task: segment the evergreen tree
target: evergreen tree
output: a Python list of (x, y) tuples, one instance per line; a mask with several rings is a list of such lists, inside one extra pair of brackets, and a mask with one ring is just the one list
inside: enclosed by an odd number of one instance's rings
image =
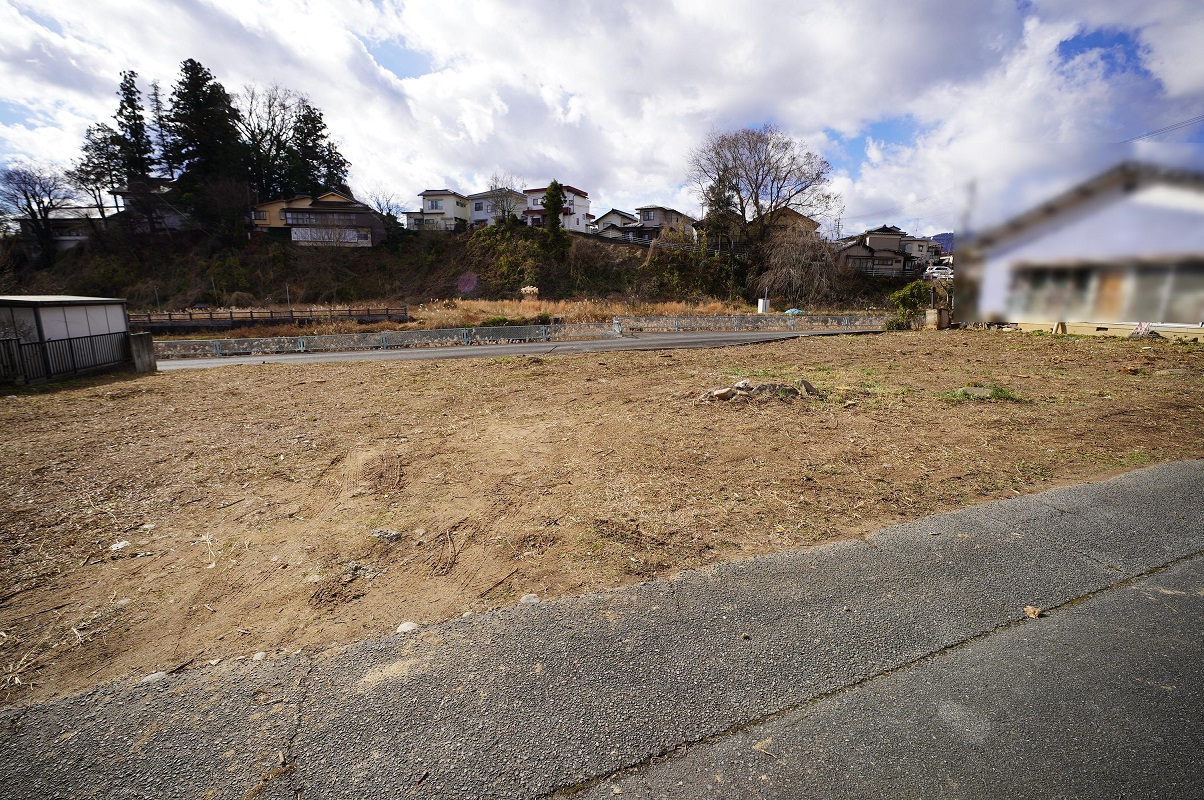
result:
[(195, 192), (207, 182), (219, 179), (246, 181), (246, 163), (244, 147), (237, 126), (239, 114), (226, 90), (203, 65), (191, 58), (182, 62), (180, 77), (172, 92), (170, 108), (166, 116), (166, 128), (170, 137), (166, 156), (180, 171), (179, 183), (183, 193)]
[(288, 176), (294, 192), (316, 195), (330, 189), (349, 194), (346, 182), (349, 163), (330, 140), (322, 113), (302, 97), (298, 104), (298, 112), (294, 121), (287, 153), (289, 164)]
[(553, 179), (549, 184), (542, 199), (546, 229), (550, 238), (555, 240), (558, 236), (561, 228), (561, 216), (565, 201), (565, 194), (563, 186)]
[(137, 75), (134, 71), (123, 71), (118, 93), (120, 100), (117, 111), (114, 116), (120, 138), (121, 170), (122, 176), (127, 184), (144, 183), (150, 175), (154, 164), (153, 148), (144, 118), (140, 91), (136, 83)]
[(101, 123), (87, 128), (80, 157), (65, 174), (69, 183), (87, 194), (91, 198), (101, 217), (106, 218), (106, 206), (111, 204), (107, 196), (121, 184), (123, 177), (122, 136), (106, 124)]
[(159, 82), (154, 79), (151, 83), (151, 126), (154, 140), (157, 150), (159, 164), (166, 172), (166, 176), (171, 180), (175, 179), (175, 165), (170, 156), (170, 135), (167, 124), (166, 114)]

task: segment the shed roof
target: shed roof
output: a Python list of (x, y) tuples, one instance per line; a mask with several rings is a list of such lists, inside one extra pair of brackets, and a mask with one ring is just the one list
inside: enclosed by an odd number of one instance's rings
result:
[(15, 295), (13, 296), (0, 296), (0, 306), (20, 306), (24, 307), (47, 306), (126, 304), (126, 300), (121, 298), (107, 298), (64, 295)]

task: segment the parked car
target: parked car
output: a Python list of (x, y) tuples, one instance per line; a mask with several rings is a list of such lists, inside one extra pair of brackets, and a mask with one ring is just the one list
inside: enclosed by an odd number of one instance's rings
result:
[(932, 266), (925, 271), (924, 276), (926, 279), (937, 280), (953, 280), (953, 269), (947, 266)]

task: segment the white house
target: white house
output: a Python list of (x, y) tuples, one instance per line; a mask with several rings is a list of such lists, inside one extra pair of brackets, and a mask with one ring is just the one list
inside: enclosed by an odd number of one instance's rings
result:
[[(566, 184), (562, 186), (565, 196), (564, 206), (561, 210), (561, 227), (569, 231), (586, 232), (594, 219), (590, 212), (590, 201), (586, 192)], [(531, 226), (541, 227), (545, 225), (547, 211), (543, 208), (542, 199), (546, 191), (546, 187), (525, 189), (526, 207), (523, 213), (530, 221)]]
[(431, 189), (419, 193), (420, 211), (406, 212), (406, 227), (412, 229), (453, 231), (467, 228), (470, 221), (469, 200), (466, 196), (448, 189)]
[(526, 195), (512, 188), (501, 188), (468, 195), (467, 199), (470, 205), (470, 223), (474, 228), (502, 223), (507, 213), (522, 215), (528, 204)]
[(976, 311), (978, 319), (1057, 326), (1085, 322), (1104, 332), (1117, 323), (1159, 323), (1197, 326), (1204, 322), (1204, 174), (1137, 163), (1123, 163), (996, 227), (973, 236), (959, 264), (956, 293), (961, 317)]

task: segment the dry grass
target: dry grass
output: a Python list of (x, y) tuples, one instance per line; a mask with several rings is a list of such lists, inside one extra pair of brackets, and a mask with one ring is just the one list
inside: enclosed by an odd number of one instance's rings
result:
[[(164, 339), (288, 336), (370, 332), (374, 331), (474, 327), (491, 318), (504, 317), (511, 319), (532, 318), (544, 314), (569, 324), (608, 321), (617, 316), (650, 315), (714, 315), (755, 313), (755, 308), (741, 302), (729, 303), (714, 301), (696, 303), (682, 302), (649, 303), (594, 300), (556, 301), (522, 300), (493, 301), (475, 300), (433, 300), (429, 303), (409, 307), (411, 321), (406, 324), (383, 322), (361, 325), (349, 320), (305, 326), (287, 325), (260, 325), (234, 329), (191, 332), (187, 334), (155, 336)], [(385, 302), (365, 303), (357, 307), (385, 307)]]
[[(527, 591), (550, 597), (610, 587), (720, 561), (859, 535), (887, 524), (972, 503), (1108, 475), (1147, 463), (1204, 455), (1204, 349), (1200, 345), (982, 332), (907, 332), (873, 337), (827, 337), (713, 351), (643, 352), (527, 358), (250, 366), (88, 380), (28, 391), (0, 403), (0, 546), (0, 664), (9, 702), (49, 696), (100, 681), (266, 650), (348, 641), (392, 631), (403, 620), (432, 621), (514, 602)], [(811, 381), (824, 395), (788, 400), (768, 397), (745, 405), (695, 402), (701, 391), (743, 378), (767, 382)], [(949, 392), (968, 384), (1000, 388), (998, 399), (958, 402)]]

